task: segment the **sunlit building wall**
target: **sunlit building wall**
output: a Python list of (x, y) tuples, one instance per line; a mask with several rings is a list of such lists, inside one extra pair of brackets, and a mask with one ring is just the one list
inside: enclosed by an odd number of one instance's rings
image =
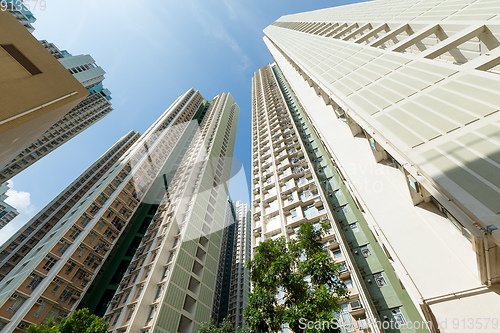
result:
[[(283, 76), (295, 93), (317, 138), (316, 143), (325, 147), (332, 162), (355, 200), (375, 237), (383, 247), (402, 284), (425, 319), (435, 324), (456, 318), (494, 317), (500, 299), (495, 289), (500, 279), (500, 218), (500, 166), (498, 156), (500, 149), (500, 101), (498, 67), (500, 63), (499, 7), (495, 1), (404, 1), (379, 0), (284, 16), (265, 29), (264, 40)], [(467, 331), (463, 326), (453, 331)]]

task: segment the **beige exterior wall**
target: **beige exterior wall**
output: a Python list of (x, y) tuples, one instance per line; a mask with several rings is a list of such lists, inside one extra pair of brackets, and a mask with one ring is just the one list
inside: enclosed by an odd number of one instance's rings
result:
[(23, 149), (32, 142), (87, 96), (88, 92), (40, 43), (33, 35), (8, 12), (1, 11), (0, 16), (0, 31), (7, 32), (0, 34), (0, 45), (12, 45), (38, 70), (33, 73), (27, 70), (31, 65), (22, 60), (18, 61), (7, 52), (4, 48), (0, 46), (0, 89), (1, 93), (0, 114), (0, 169), (9, 162)]

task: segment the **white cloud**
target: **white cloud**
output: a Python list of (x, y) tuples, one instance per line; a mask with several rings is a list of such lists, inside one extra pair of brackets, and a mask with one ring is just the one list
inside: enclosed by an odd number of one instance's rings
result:
[(31, 204), (31, 194), (27, 192), (23, 191), (19, 191), (14, 189), (14, 183), (11, 181), (9, 181), (9, 185), (10, 189), (5, 193), (8, 197), (5, 202), (17, 209), (19, 213), (11, 222), (7, 224), (4, 228), (0, 229), (0, 244), (2, 244), (13, 234), (21, 227), (33, 217), (37, 210), (35, 206)]
[(11, 187), (6, 193), (8, 197), (5, 202), (14, 207), (21, 213), (27, 213), (32, 210), (31, 203), (31, 194), (27, 192), (23, 191), (17, 191), (12, 188), (13, 186), (12, 181), (9, 187)]

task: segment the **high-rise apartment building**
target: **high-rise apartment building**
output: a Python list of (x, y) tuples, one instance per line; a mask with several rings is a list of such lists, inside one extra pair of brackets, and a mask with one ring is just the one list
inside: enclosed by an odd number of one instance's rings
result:
[[(239, 108), (230, 95), (220, 94), (209, 103), (196, 91), (191, 89), (176, 100), (167, 110), (83, 195), (57, 222), (17, 264), (4, 278), (0, 287), (0, 327), (7, 332), (22, 330), (32, 323), (46, 322), (51, 316), (59, 320), (77, 307), (86, 293), (99, 295), (100, 303), (103, 291), (107, 292), (109, 283), (103, 280), (103, 289), (92, 282), (108, 275), (120, 277), (113, 291), (117, 294), (110, 299), (106, 315), (112, 330), (131, 331), (146, 331), (164, 327), (168, 331), (190, 332), (202, 321), (208, 321), (210, 317), (215, 280)], [(128, 260), (129, 264), (125, 272), (111, 265), (114, 261), (121, 263)], [(137, 245), (137, 251), (128, 254), (122, 244)], [(116, 249), (125, 250), (117, 254)]]
[(31, 33), (35, 30), (32, 24), (36, 21), (36, 19), (29, 9), (25, 5), (23, 0), (3, 0), (0, 5), (0, 10), (4, 11), (8, 11)]
[(212, 318), (214, 322), (220, 323), (227, 317), (232, 325), (233, 329), (246, 326), (243, 316), (244, 310), (248, 305), (248, 301), (250, 290), (250, 280), (249, 271), (245, 268), (247, 261), (251, 259), (250, 212), (248, 204), (244, 204), (240, 201), (233, 201), (229, 200), (226, 209), (226, 216), (216, 284), (216, 289), (214, 295), (214, 304), (212, 310)]
[(226, 209), (219, 259), (216, 280), (216, 286), (214, 289), (214, 294), (212, 310), (212, 319), (214, 323), (220, 324), (228, 315), (229, 301), (231, 292), (232, 276), (231, 277), (235, 242), (235, 232), (237, 221), (235, 208), (230, 198), (228, 198)]
[(9, 190), (8, 183), (2, 183), (4, 184), (0, 184), (0, 229), (2, 228), (15, 218), (19, 213), (15, 208), (5, 202), (5, 200), (9, 197), (5, 194)]
[[(383, 249), (399, 279), (422, 317), (435, 324), (432, 332), (437, 332), (437, 323), (449, 322), (446, 331), (467, 331), (467, 327), (449, 324), (456, 318), (493, 318), (500, 303), (496, 289), (500, 280), (500, 218), (500, 159), (500, 101), (498, 67), (500, 63), (499, 6), (493, 1), (409, 1), (378, 0), (363, 3), (284, 16), (265, 29), (265, 42), (275, 61), (283, 79), (297, 98), (295, 102), (304, 112), (302, 117), (315, 143), (306, 150), (323, 149), (328, 153), (321, 158), (331, 160), (336, 173), (354, 201), (347, 210), (359, 209), (368, 229)], [(365, 250), (358, 248), (358, 231), (349, 252), (359, 259)], [(376, 310), (383, 318), (384, 296)], [(480, 327), (478, 321), (472, 328), (493, 331), (492, 327)], [(367, 287), (374, 286), (374, 278), (368, 285), (366, 274), (361, 273)]]
[(249, 205), (240, 201), (233, 201), (233, 205), (235, 209), (236, 217), (233, 252), (231, 269), (230, 288), (228, 308), (229, 319), (233, 325), (233, 329), (246, 326), (244, 319), (244, 309), (248, 306), (248, 302), (250, 290), (250, 278), (248, 269), (246, 267), (247, 262), (251, 259), (251, 214)]
[(110, 322), (110, 329), (114, 332), (196, 332), (201, 322), (210, 321), (225, 217), (229, 183), (234, 148), (239, 108), (230, 94), (220, 94), (212, 100), (203, 118), (181, 163), (168, 187), (154, 216), (106, 312), (105, 318)]
[(89, 95), (76, 106), (58, 120), (40, 136), (26, 146), (19, 154), (0, 170), (0, 182), (5, 181), (13, 177), (68, 141), (103, 118), (113, 110), (110, 102), (111, 98), (111, 94), (109, 90), (103, 87), (102, 81), (104, 80), (104, 70), (96, 64), (93, 58), (89, 55), (81, 55), (73, 56), (65, 50), (61, 51), (53, 44), (42, 39), (41, 43), (59, 62), (65, 68), (88, 90)]
[(70, 184), (67, 187), (6, 241), (0, 247), (0, 281), (19, 263), (22, 257), (27, 255), (31, 249), (35, 247), (43, 237), (49, 233), (58, 223), (65, 214), (74, 207), (85, 194), (97, 183), (101, 181), (103, 176), (111, 169), (118, 160), (131, 146), (141, 135), (132, 130), (116, 143)]
[[(295, 234), (302, 223), (311, 222), (315, 228), (320, 228), (322, 223), (330, 223), (332, 230), (324, 235), (323, 241), (325, 249), (340, 265), (340, 277), (350, 294), (348, 300), (343, 300), (342, 311), (338, 316), (343, 329), (348, 332), (362, 331), (370, 328), (374, 332), (381, 332), (380, 327), (370, 327), (369, 323), (380, 322), (384, 319), (395, 324), (407, 321), (422, 322), (422, 318), (406, 291), (400, 283), (382, 247), (371, 232), (360, 208), (352, 197), (317, 135), (293, 91), (286, 82), (277, 66), (266, 65), (254, 74), (252, 94), (252, 137), (253, 147), (252, 214), (252, 244), (253, 252), (260, 242), (278, 237), (295, 238)], [(278, 299), (287, 295), (277, 294)], [(282, 332), (288, 332), (284, 326)]]
[[(0, 30), (9, 32), (0, 35), (0, 91), (2, 102), (0, 106), (0, 171), (0, 182), (4, 183), (12, 170), (4, 170), (6, 165), (22, 151), (85, 98), (90, 92), (53, 57), (44, 48), (16, 19), (12, 14), (7, 11), (0, 10)], [(27, 160), (34, 159), (39, 152), (31, 149), (31, 156), (26, 156)]]

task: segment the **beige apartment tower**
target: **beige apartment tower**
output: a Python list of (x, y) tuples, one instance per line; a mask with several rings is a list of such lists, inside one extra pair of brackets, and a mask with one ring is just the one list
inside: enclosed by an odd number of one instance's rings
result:
[(132, 145), (141, 136), (137, 132), (131, 131), (121, 139), (107, 151), (40, 211), (6, 241), (0, 247), (0, 281), (19, 263), (22, 257), (26, 255), (51, 231), (70, 209), (74, 207), (85, 194), (97, 183), (101, 182), (102, 179), (118, 160)]
[[(433, 332), (438, 332), (437, 323), (448, 322), (448, 328), (440, 332), (465, 332), (469, 329), (491, 333), (496, 329), (480, 318), (496, 318), (500, 302), (498, 291), (500, 279), (500, 114), (499, 72), (500, 56), (500, 7), (497, 1), (376, 0), (363, 3), (283, 16), (264, 30), (264, 40), (286, 82), (293, 91), (320, 145), (324, 147), (376, 239), (383, 246), (391, 265), (423, 318), (434, 323)], [(450, 325), (453, 321), (474, 319), (474, 326)]]
[(0, 30), (10, 32), (1, 34), (0, 39), (0, 70), (2, 74), (0, 78), (0, 87), (2, 102), (0, 109), (0, 170), (26, 147), (80, 102), (88, 95), (88, 91), (52, 56), (9, 11), (0, 11)]

